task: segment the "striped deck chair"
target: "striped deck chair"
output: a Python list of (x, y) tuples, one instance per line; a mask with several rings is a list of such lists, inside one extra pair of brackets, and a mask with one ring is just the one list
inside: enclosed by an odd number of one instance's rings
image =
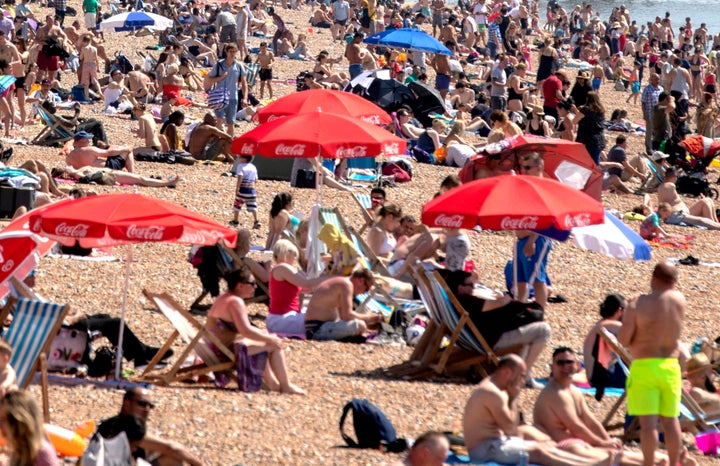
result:
[[(175, 330), (150, 362), (140, 377), (145, 380), (152, 381), (159, 384), (169, 385), (173, 382), (216, 371), (224, 371), (234, 369), (235, 365), (235, 353), (223, 344), (167, 293), (158, 294), (143, 289), (144, 296), (155, 304), (160, 311), (170, 322)], [(169, 370), (161, 374), (151, 374), (163, 356), (178, 337), (186, 343), (185, 347)], [(196, 354), (203, 362), (188, 367), (180, 367), (192, 353)], [(222, 361), (209, 345), (214, 345), (227, 358)]]
[(365, 263), (367, 268), (381, 275), (389, 277), (391, 275), (387, 268), (374, 253), (359, 233), (351, 227), (347, 227), (345, 231), (347, 236), (351, 239), (356, 249), (359, 253), (363, 262)]
[(69, 128), (61, 121), (48, 112), (40, 105), (34, 105), (34, 109), (40, 117), (44, 126), (42, 130), (32, 139), (31, 144), (45, 146), (61, 145), (74, 137), (75, 128)]
[(256, 63), (243, 64), (245, 68), (246, 72), (246, 79), (248, 88), (252, 88), (255, 85), (259, 71), (260, 64)]
[[(711, 431), (720, 431), (720, 412), (705, 413), (687, 391), (682, 390), (680, 403), (681, 425), (700, 432)], [(610, 424), (613, 418), (626, 399), (625, 391), (608, 412), (602, 422), (603, 427), (609, 431), (622, 427), (626, 427), (622, 439), (626, 442), (639, 439), (640, 435), (640, 427), (638, 418), (633, 419), (627, 427), (625, 422)], [(632, 364), (633, 358), (629, 351), (618, 342), (616, 336), (603, 327), (598, 334), (617, 356), (622, 364), (621, 367), (629, 374), (629, 368)]]
[(374, 221), (373, 215), (371, 214), (372, 206), (371, 198), (370, 194), (360, 193), (355, 193), (353, 197), (360, 208), (365, 224), (360, 228), (359, 233), (363, 234), (365, 230), (371, 226)]
[(16, 373), (18, 386), (23, 389), (29, 385), (37, 371), (41, 371), (41, 384), (43, 403), (43, 412), (45, 420), (49, 423), (49, 410), (47, 380), (46, 354), (49, 349), (53, 339), (60, 329), (63, 321), (69, 310), (69, 306), (38, 300), (11, 297), (5, 307), (0, 314), (0, 321), (5, 321), (12, 309), (13, 315), (12, 322), (3, 336), (14, 351), (9, 361)]

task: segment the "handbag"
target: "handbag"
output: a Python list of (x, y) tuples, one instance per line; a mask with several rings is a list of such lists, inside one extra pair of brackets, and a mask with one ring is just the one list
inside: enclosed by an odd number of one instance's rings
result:
[(87, 332), (79, 329), (63, 326), (52, 341), (48, 352), (47, 365), (49, 371), (61, 371), (65, 369), (77, 368), (82, 364), (82, 360), (85, 353), (88, 341), (88, 336)]
[[(207, 104), (210, 109), (217, 111), (223, 110), (228, 106), (230, 98), (225, 82), (213, 84), (215, 85), (207, 91)], [(220, 75), (220, 71), (223, 66), (221, 62), (217, 62), (216, 67), (213, 71), (214, 77), (218, 77)]]

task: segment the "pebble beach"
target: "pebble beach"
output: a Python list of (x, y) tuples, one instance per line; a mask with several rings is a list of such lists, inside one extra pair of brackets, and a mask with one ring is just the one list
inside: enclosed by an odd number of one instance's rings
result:
[[(248, 394), (203, 383), (155, 387), (151, 394), (156, 407), (150, 416), (148, 431), (185, 444), (209, 465), (346, 465), (385, 464), (401, 458), (397, 455), (345, 448), (337, 426), (343, 406), (352, 398), (366, 398), (385, 411), (401, 437), (415, 437), (428, 430), (461, 431), (463, 408), (474, 386), (461, 378), (450, 380), (440, 377), (424, 381), (400, 381), (383, 376), (381, 369), (406, 361), (413, 348), (286, 340), (286, 358), (294, 382), (309, 393), (305, 398), (266, 392)], [(552, 338), (535, 371), (537, 378), (546, 376), (552, 348), (563, 345), (580, 350), (586, 333), (598, 319), (598, 306), (608, 293), (619, 293), (628, 298), (649, 290), (651, 270), (658, 261), (692, 255), (707, 263), (720, 262), (719, 234), (711, 230), (664, 225), (669, 233), (697, 235), (689, 249), (654, 248), (650, 262), (622, 261), (583, 250), (570, 243), (555, 243), (548, 266), (554, 293), (563, 295), (569, 302), (547, 306), (544, 316), (552, 328)], [(133, 247), (127, 316), (128, 324), (143, 342), (160, 347), (172, 333), (172, 325), (142, 296), (142, 289), (168, 293), (187, 308), (201, 292), (200, 282), (187, 258), (189, 246), (165, 244), (141, 244)], [(94, 262), (49, 257), (42, 259), (36, 271), (37, 292), (47, 299), (87, 312), (120, 316), (127, 247), (119, 247), (110, 252), (118, 261)], [(93, 186), (96, 192), (136, 192), (179, 204), (225, 224), (232, 218), (235, 178), (222, 176), (230, 167), (225, 164), (170, 165), (136, 162), (137, 174), (182, 177), (176, 189)], [(679, 287), (689, 302), (682, 339), (690, 345), (699, 337), (714, 339), (720, 335), (717, 303), (720, 299), (720, 267), (704, 265), (679, 267)], [(72, 387), (50, 384), (51, 423), (71, 429), (87, 419), (98, 421), (118, 413), (123, 392), (83, 384)], [(503, 268), (512, 255), (513, 236), (506, 232), (483, 232), (471, 234), (471, 257), (483, 283), (490, 288), (505, 289)], [(388, 200), (403, 207), (403, 213), (419, 218), (422, 205), (433, 197), (444, 177), (459, 170), (450, 167), (416, 164), (411, 182), (388, 189)], [(257, 186), (261, 229), (253, 230), (254, 244), (263, 246), (269, 209), (274, 195), (285, 190), (293, 194), (293, 209), (307, 216), (317, 196), (314, 190), (290, 188), (287, 182), (260, 181)], [(279, 11), (294, 34), (307, 33), (311, 58), (324, 49), (334, 58), (342, 56), (345, 44), (333, 41), (329, 31), (309, 27), (310, 8)], [(82, 116), (103, 120), (110, 144), (141, 144), (131, 129), (138, 125), (126, 115), (101, 114), (102, 103), (82, 106)], [(143, 63), (137, 52), (155, 44), (152, 36), (137, 37), (124, 32), (104, 34), (107, 53), (123, 52), (134, 63)], [(300, 71), (312, 69), (313, 61), (275, 59), (275, 97), (296, 91), (293, 79)], [(15, 143), (11, 165), (38, 158), (49, 167), (65, 165), (57, 149)], [(323, 205), (339, 208), (347, 223), (357, 228), (365, 222), (349, 193), (323, 189)], [(600, 93), (608, 115), (615, 108), (626, 108), (632, 121), (642, 122), (640, 107), (624, 103), (629, 94), (615, 91), (611, 82), (603, 85)], [(642, 202), (642, 196), (602, 193), (606, 208), (627, 212)], [(532, 422), (532, 408), (538, 390), (524, 389), (519, 398), (525, 421)], [(616, 399), (607, 397), (601, 402), (586, 398), (592, 412), (601, 419)], [(263, 328), (267, 309), (264, 304), (250, 304), (252, 322)], [(628, 154), (642, 153), (644, 136), (630, 133)], [(15, 133), (16, 138), (31, 139), (41, 128), (33, 124)], [(240, 227), (252, 228), (252, 218), (244, 210), (240, 216)], [(65, 89), (77, 83), (70, 71), (61, 77)], [(236, 137), (255, 126), (243, 121), (235, 131)], [(704, 458), (697, 450), (690, 450), (701, 465), (718, 461)], [(202, 109), (190, 109), (190, 119), (202, 117)], [(51, 11), (33, 4), (39, 18)], [(40, 400), (39, 385), (30, 385), (30, 391)], [(685, 444), (693, 446), (692, 435), (684, 434)], [(262, 39), (251, 38), (250, 47), (257, 47)], [(714, 172), (708, 177), (714, 185), (720, 174)], [(608, 133), (608, 150), (617, 133)], [(80, 2), (71, 0), (67, 3), (80, 11)], [(193, 99), (204, 101), (203, 93), (193, 93)], [(177, 343), (173, 348), (178, 355), (183, 347)], [(577, 70), (568, 71), (573, 82)], [(347, 69), (347, 61), (335, 68)], [(629, 223), (636, 231), (640, 222)]]

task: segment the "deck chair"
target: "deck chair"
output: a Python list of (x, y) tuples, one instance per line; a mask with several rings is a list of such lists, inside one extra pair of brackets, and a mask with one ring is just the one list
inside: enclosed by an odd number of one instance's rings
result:
[(0, 313), (0, 322), (4, 322), (12, 310), (14, 319), (3, 336), (12, 348), (13, 353), (10, 359), (10, 364), (16, 372), (18, 386), (23, 389), (27, 388), (37, 371), (41, 371), (41, 384), (43, 413), (45, 421), (49, 423), (48, 378), (46, 356), (54, 337), (59, 331), (63, 321), (69, 310), (69, 306), (33, 299), (11, 297)]
[(389, 277), (391, 275), (384, 263), (376, 256), (364, 239), (353, 227), (347, 227), (346, 233), (353, 243), (361, 258), (361, 260), (367, 268), (378, 274)]
[(48, 112), (40, 105), (34, 105), (34, 109), (40, 117), (44, 126), (42, 130), (32, 139), (31, 144), (43, 146), (61, 146), (67, 141), (73, 138), (75, 131), (75, 126), (69, 126)]
[[(235, 368), (235, 355), (233, 351), (223, 344), (167, 293), (158, 294), (143, 289), (144, 296), (154, 303), (160, 311), (170, 322), (175, 329), (166, 342), (156, 354), (141, 375), (141, 379), (164, 385), (169, 385), (173, 382), (212, 372), (229, 370)], [(179, 337), (187, 344), (169, 370), (163, 373), (153, 374), (155, 368), (172, 344)], [(189, 367), (180, 367), (191, 353), (197, 355), (203, 362)], [(210, 343), (217, 347), (228, 360), (222, 361), (210, 347)]]
[[(709, 430), (720, 431), (720, 413), (706, 413), (700, 408), (692, 397), (683, 389), (680, 404), (681, 421), (684, 425), (688, 425), (700, 432), (709, 431)], [(598, 333), (600, 336), (610, 348), (621, 360), (625, 368), (629, 368), (633, 359), (627, 349), (620, 345), (615, 336), (603, 327)], [(609, 431), (625, 426), (625, 423), (611, 424), (611, 420), (625, 401), (627, 393), (623, 393), (616, 403), (611, 407), (601, 424)], [(622, 437), (623, 441), (626, 442), (639, 438), (639, 422), (636, 417), (630, 424), (625, 427), (625, 431)]]
[(364, 221), (364, 225), (360, 228), (359, 233), (363, 234), (365, 230), (369, 228), (375, 220), (370, 212), (372, 208), (372, 204), (370, 194), (362, 193), (355, 193), (353, 198), (356, 202), (360, 208)]

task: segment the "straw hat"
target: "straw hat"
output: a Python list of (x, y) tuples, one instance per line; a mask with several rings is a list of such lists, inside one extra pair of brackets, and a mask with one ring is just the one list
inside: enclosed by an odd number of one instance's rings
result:
[(534, 116), (535, 115), (541, 117), (545, 116), (544, 108), (541, 106), (536, 105), (532, 105), (531, 107), (530, 105), (530, 110)]
[(612, 25), (612, 29), (620, 28), (622, 27), (620, 23), (620, 22), (615, 21)]
[(586, 80), (590, 79), (590, 72), (586, 70), (582, 70), (578, 72), (577, 78), (585, 79)]
[(716, 368), (718, 366), (716, 364), (712, 364), (709, 359), (705, 353), (696, 353), (686, 361), (686, 374), (691, 374), (699, 371), (704, 369), (708, 367)]

